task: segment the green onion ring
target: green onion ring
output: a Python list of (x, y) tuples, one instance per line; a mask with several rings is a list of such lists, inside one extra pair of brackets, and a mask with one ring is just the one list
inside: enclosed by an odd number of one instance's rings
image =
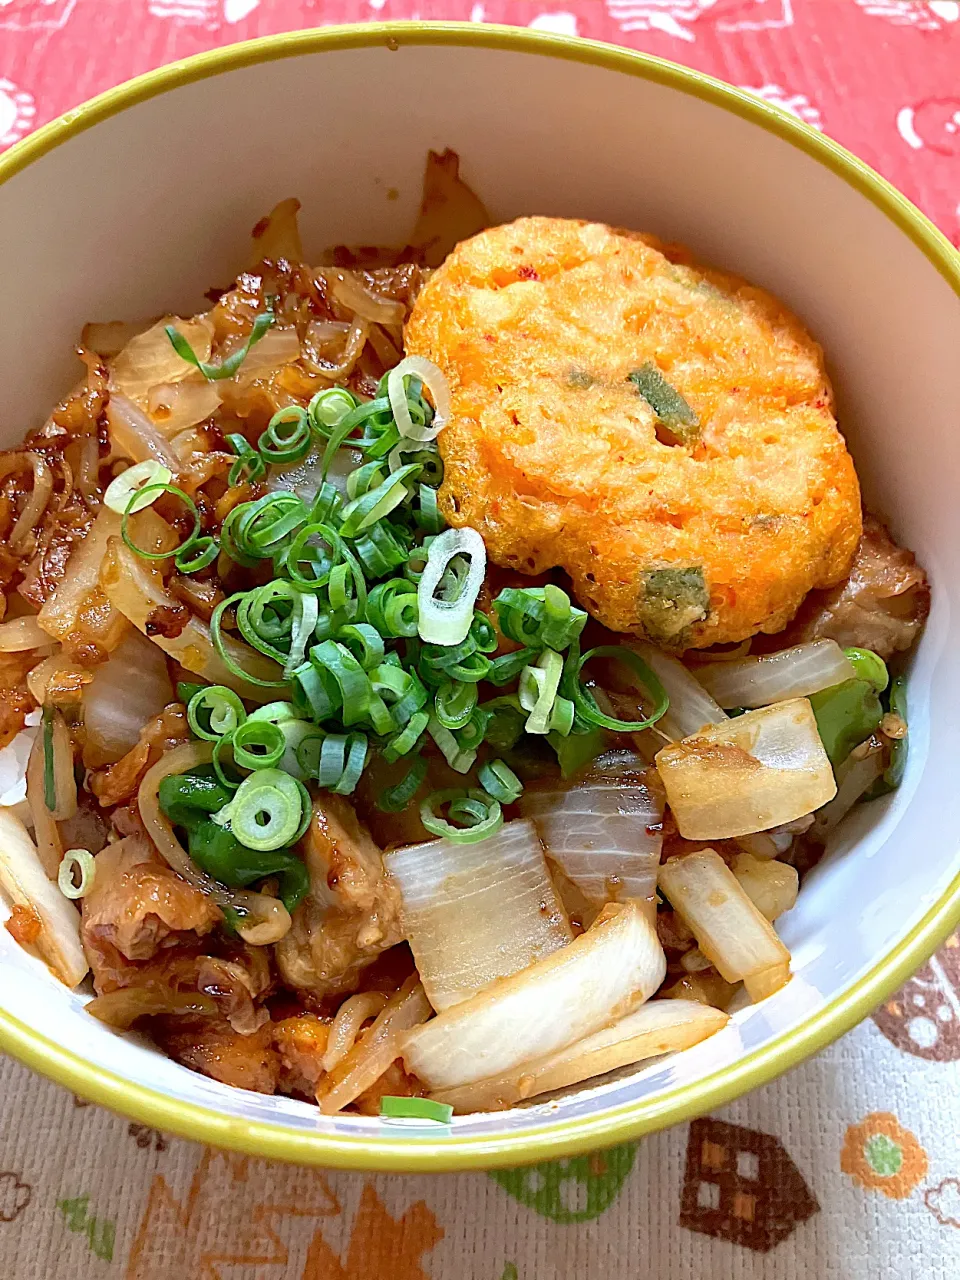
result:
[[(463, 790), (455, 788), (432, 792), (420, 805), (421, 822), (426, 830), (451, 842), (461, 844), (478, 842), (490, 836), (502, 826), (503, 816), (500, 803), (480, 789)], [(446, 803), (452, 811), (450, 817), (461, 816), (469, 823), (463, 827), (456, 827), (437, 813)], [(473, 806), (465, 807), (467, 801), (473, 801)]]
[[(144, 486), (131, 496), (130, 504), (121, 521), (121, 535), (124, 542), (130, 550), (140, 557), (150, 561), (163, 561), (177, 554), (182, 554), (192, 547), (199, 535), (201, 526), (200, 514), (195, 503), (184, 491), (169, 483)], [(133, 542), (129, 534), (128, 525), (130, 515), (141, 508), (133, 505), (153, 491), (158, 496), (162, 493), (169, 493), (182, 500), (194, 520), (192, 531), (185, 541), (171, 550), (159, 552), (149, 552), (142, 549)], [(142, 503), (141, 507), (149, 504)]]
[[(669, 699), (660, 681), (648, 665), (638, 654), (622, 646), (597, 646), (581, 656), (579, 650), (579, 643), (575, 641), (566, 660), (562, 688), (565, 695), (572, 698), (578, 715), (588, 724), (618, 732), (638, 732), (655, 724), (668, 711)], [(636, 721), (625, 721), (607, 715), (601, 711), (592, 695), (582, 682), (581, 675), (584, 666), (594, 657), (604, 657), (617, 660), (630, 668), (653, 699), (656, 707), (648, 719)]]
[(267, 720), (247, 721), (237, 727), (233, 734), (233, 750), (235, 764), (241, 769), (256, 770), (275, 767), (283, 757), (286, 746), (286, 740), (284, 734), (279, 726)]
[(426, 777), (428, 765), (424, 757), (418, 756), (400, 782), (382, 792), (376, 800), (377, 807), (383, 812), (398, 813), (405, 809), (412, 800)]
[[(246, 714), (241, 698), (232, 690), (223, 685), (203, 686), (192, 696), (187, 706), (188, 725), (195, 736), (205, 741), (215, 742), (226, 734), (230, 734), (246, 721)], [(203, 712), (207, 712), (205, 721), (200, 718)]]

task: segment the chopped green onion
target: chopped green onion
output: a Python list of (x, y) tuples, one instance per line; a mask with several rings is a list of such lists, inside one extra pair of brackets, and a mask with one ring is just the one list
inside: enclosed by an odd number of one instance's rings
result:
[(367, 737), (362, 733), (356, 732), (347, 735), (329, 734), (324, 740), (321, 750), (317, 778), (320, 786), (342, 795), (352, 794), (365, 767), (368, 750)]
[(327, 436), (330, 430), (340, 425), (344, 418), (358, 407), (358, 402), (348, 389), (341, 387), (334, 387), (317, 392), (308, 405), (307, 411), (312, 424), (319, 434)]
[(508, 684), (518, 677), (531, 660), (537, 658), (537, 650), (529, 647), (510, 653), (504, 654), (492, 660), (490, 668), (486, 678), (489, 682), (499, 687)]
[(351, 538), (362, 532), (386, 516), (409, 496), (405, 481), (419, 470), (418, 465), (412, 464), (395, 472), (380, 484), (350, 501), (341, 512), (341, 533), (343, 537)]
[(216, 653), (232, 675), (250, 684), (265, 688), (286, 688), (286, 680), (266, 680), (243, 670), (227, 650), (222, 636), (222, 618), (227, 609), (243, 602), (247, 593), (239, 592), (226, 598), (216, 606), (210, 620), (210, 631)]
[[(61, 892), (67, 899), (76, 900), (89, 893), (93, 886), (96, 873), (96, 864), (93, 855), (85, 848), (74, 848), (66, 851), (58, 869), (57, 882)], [(79, 883), (74, 883), (74, 871), (76, 867), (79, 877)]]
[(523, 784), (510, 767), (501, 758), (483, 764), (478, 772), (478, 779), (483, 789), (495, 800), (503, 804), (515, 803), (523, 791)]
[(689, 445), (696, 441), (700, 433), (700, 423), (696, 414), (684, 398), (664, 377), (658, 368), (651, 362), (647, 362), (627, 376), (633, 382), (642, 398), (650, 405), (659, 420), (682, 445)]
[(418, 607), (416, 588), (406, 579), (393, 578), (374, 587), (369, 594), (366, 606), (366, 618), (382, 635), (392, 637), (417, 635)]
[[(501, 804), (479, 788), (466, 790), (455, 788), (433, 792), (421, 803), (420, 810), (421, 822), (427, 831), (455, 843), (474, 843), (487, 838), (502, 826), (503, 818)], [(440, 809), (447, 806), (448, 820), (440, 816)]]
[(434, 713), (437, 719), (445, 728), (453, 730), (462, 728), (469, 720), (478, 700), (476, 683), (457, 682), (446, 679), (437, 690), (434, 696)]
[[(563, 658), (553, 650), (546, 648), (539, 656), (535, 665), (525, 667), (520, 675), (519, 696), (521, 706), (530, 713), (525, 726), (526, 732), (532, 734), (546, 734), (550, 728), (550, 720), (563, 672)], [(572, 713), (569, 720), (572, 724)]]
[[(451, 414), (450, 391), (446, 380), (440, 369), (430, 361), (421, 356), (407, 356), (387, 374), (387, 394), (400, 435), (418, 442), (427, 442), (433, 440), (448, 422)], [(412, 420), (407, 388), (403, 380), (408, 377), (418, 378), (431, 394), (435, 408), (431, 425), (418, 425)]]
[(206, 741), (216, 741), (226, 734), (233, 733), (246, 719), (246, 714), (242, 701), (234, 691), (222, 685), (200, 687), (191, 697), (187, 706), (188, 723), (195, 736)]
[(265, 462), (276, 465), (290, 465), (302, 461), (311, 450), (312, 434), (307, 410), (299, 406), (291, 405), (283, 408), (275, 413), (258, 441), (258, 449)]
[(337, 637), (339, 643), (349, 648), (364, 670), (369, 672), (384, 660), (385, 650), (383, 639), (377, 630), (368, 623), (346, 625), (340, 628)]
[[(128, 548), (141, 558), (151, 561), (163, 561), (176, 554), (183, 555), (194, 546), (200, 532), (201, 523), (198, 508), (192, 499), (182, 490), (168, 483), (149, 484), (135, 492), (130, 499), (130, 505), (121, 520), (121, 536)], [(180, 499), (188, 509), (193, 521), (192, 531), (185, 541), (174, 549), (157, 552), (146, 551), (135, 544), (129, 535), (128, 524), (130, 516), (135, 510), (139, 510), (153, 502), (162, 493), (168, 493)]]
[(44, 802), (47, 809), (53, 813), (57, 806), (53, 735), (54, 729), (54, 708), (45, 705), (42, 714), (44, 765)]
[(206, 380), (211, 381), (231, 378), (236, 374), (252, 347), (257, 344), (276, 321), (272, 306), (268, 299), (266, 311), (259, 313), (255, 316), (250, 335), (239, 349), (219, 364), (208, 363), (199, 360), (186, 338), (172, 325), (165, 326), (165, 333), (179, 356), (199, 370)]
[(391, 763), (410, 752), (417, 744), (428, 727), (430, 719), (429, 713), (423, 711), (417, 711), (409, 720), (405, 727), (385, 744), (383, 751), (384, 759)]
[(260, 479), (265, 473), (265, 464), (263, 458), (239, 432), (226, 435), (226, 441), (237, 456), (237, 460), (232, 464), (228, 474), (228, 485), (235, 486), (244, 481), (254, 481)]
[(178, 572), (182, 574), (191, 574), (199, 572), (213, 563), (220, 554), (220, 546), (213, 537), (205, 535), (196, 538), (180, 548), (176, 554), (174, 562)]
[(378, 808), (384, 812), (394, 813), (401, 812), (411, 802), (426, 776), (427, 770), (427, 762), (424, 757), (418, 756), (400, 782), (382, 792), (376, 802)]
[[(103, 504), (118, 514), (135, 513), (154, 503), (162, 490), (155, 486), (170, 484), (173, 477), (171, 470), (155, 459), (147, 459), (130, 467), (110, 482), (103, 496)], [(143, 494), (144, 488), (150, 488), (150, 494)]]
[(542, 588), (504, 588), (493, 602), (503, 634), (518, 643), (539, 649), (545, 646), (557, 650), (565, 649), (578, 638), (586, 624), (587, 612), (572, 606), (568, 594), (558, 587), (549, 584)]
[(381, 1117), (392, 1119), (421, 1119), (449, 1125), (453, 1115), (453, 1107), (448, 1104), (439, 1103), (427, 1098), (390, 1096), (392, 1095), (383, 1095), (380, 1100), (381, 1107), (380, 1112)]
[(464, 774), (470, 770), (476, 758), (477, 752), (472, 748), (464, 748), (453, 732), (442, 725), (435, 716), (430, 716), (428, 724), (428, 731), (450, 767), (456, 772)]
[(299, 839), (309, 821), (309, 796), (305, 823), (304, 802), (305, 790), (301, 783), (276, 768), (265, 768), (257, 771), (243, 781), (230, 802), (213, 816), (216, 823), (229, 827), (239, 842), (249, 849), (266, 852), (278, 849)]
[(200, 683), (184, 682), (178, 682), (176, 686), (176, 699), (186, 705), (188, 705), (193, 696), (208, 686)]
[[(449, 529), (437, 536), (430, 545), (426, 566), (418, 585), (419, 635), (424, 641), (447, 646), (457, 645), (467, 637), (474, 615), (474, 606), (482, 584), (486, 565), (486, 553), (482, 538), (473, 528)], [(436, 594), (446, 571), (457, 556), (468, 557), (469, 567), (461, 588), (453, 599), (438, 598)]]
[(272, 768), (280, 763), (286, 748), (286, 738), (280, 726), (267, 720), (247, 720), (234, 731), (232, 741), (235, 764), (240, 768), (254, 770)]
[[(581, 656), (578, 642), (574, 642), (566, 661), (562, 688), (567, 696), (571, 697), (577, 713), (586, 724), (619, 732), (638, 732), (656, 723), (666, 712), (669, 706), (669, 699), (659, 680), (648, 664), (633, 651), (622, 646), (598, 646)], [(586, 663), (596, 656), (615, 659), (630, 668), (654, 701), (654, 710), (648, 718), (637, 721), (625, 721), (607, 715), (601, 711), (591, 693), (582, 683), (581, 674)]]

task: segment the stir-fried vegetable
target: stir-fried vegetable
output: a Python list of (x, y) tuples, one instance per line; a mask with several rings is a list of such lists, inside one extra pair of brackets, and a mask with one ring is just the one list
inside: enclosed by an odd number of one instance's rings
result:
[(597, 760), (591, 769), (572, 786), (560, 787), (542, 783), (526, 790), (519, 804), (524, 815), (533, 819), (549, 855), (586, 898), (595, 905), (632, 898), (653, 900), (662, 839), (663, 801), (658, 789), (636, 758), (625, 753), (612, 753)]
[(760, 859), (745, 851), (736, 855), (731, 863), (731, 870), (749, 898), (765, 918), (771, 922), (793, 907), (797, 899), (799, 888), (799, 875), (794, 867), (776, 860)]
[(408, 1036), (403, 1050), (405, 1065), (433, 1090), (457, 1087), (502, 1074), (549, 1055), (593, 1033), (650, 997), (662, 981), (666, 968), (664, 954), (648, 916), (637, 903), (606, 906), (590, 929), (569, 945), (444, 1012)]
[(874, 683), (867, 680), (854, 678), (812, 696), (810, 700), (821, 740), (832, 765), (839, 766), (856, 746), (867, 739), (879, 728), (883, 715), (883, 709)]
[(722, 1029), (730, 1019), (720, 1010), (690, 999), (652, 1000), (606, 1028), (578, 1041), (550, 1057), (534, 1062), (527, 1062), (512, 1072), (459, 1087), (439, 1091), (433, 1095), (436, 1101), (450, 1105), (458, 1113), (505, 1109), (531, 1097), (593, 1079), (615, 1069), (657, 1056), (691, 1047)]
[(659, 886), (671, 905), (692, 931), (700, 949), (727, 982), (735, 983), (742, 980), (752, 999), (759, 1001), (782, 987), (789, 978), (790, 955), (764, 916), (719, 855), (711, 848), (666, 861), (660, 869)]
[(84, 687), (82, 702), (85, 736), (83, 757), (86, 765), (95, 768), (118, 760), (137, 743), (141, 728), (174, 699), (163, 651), (132, 627), (126, 627), (126, 634), (107, 662), (95, 668), (92, 681)]
[(850, 661), (835, 641), (824, 638), (767, 655), (713, 663), (697, 667), (696, 677), (723, 708), (757, 708), (788, 699), (807, 696), (854, 678), (857, 673)]
[(805, 815), (822, 806), (834, 796), (837, 786), (808, 700), (796, 699), (748, 712), (663, 749), (656, 755), (656, 764), (680, 832), (689, 839), (718, 839), (762, 831)]
[(57, 977), (69, 987), (77, 987), (87, 973), (88, 965), (80, 940), (80, 917), (76, 909), (61, 893), (55, 881), (50, 879), (22, 822), (8, 809), (0, 808), (0, 885), (16, 909), (22, 909), (34, 924), (32, 944)]
[(513, 821), (481, 844), (453, 844), (443, 840), (398, 849), (385, 857), (385, 866), (399, 885), (403, 900), (402, 923), (431, 1005), (441, 1012), (568, 944), (572, 938), (569, 924), (547, 871), (540, 843), (532, 822)]
[(669, 699), (669, 706), (666, 712), (656, 723), (656, 730), (672, 741), (679, 741), (712, 724), (720, 724), (727, 718), (726, 714), (692, 673), (676, 658), (648, 644), (636, 644), (636, 651), (647, 663), (659, 679)]

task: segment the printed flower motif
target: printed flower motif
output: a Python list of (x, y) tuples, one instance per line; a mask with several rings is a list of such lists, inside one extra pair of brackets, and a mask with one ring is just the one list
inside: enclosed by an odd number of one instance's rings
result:
[(960, 1230), (960, 1178), (946, 1178), (938, 1186), (929, 1188), (924, 1193), (924, 1201), (928, 1209), (942, 1226), (951, 1226)]
[(30, 1202), (32, 1191), (31, 1187), (21, 1181), (19, 1175), (13, 1172), (1, 1172), (0, 1177), (0, 1222), (8, 1223), (14, 1221)]
[(871, 1114), (858, 1124), (847, 1129), (840, 1159), (841, 1170), (848, 1175), (864, 1190), (876, 1190), (893, 1199), (906, 1199), (926, 1174), (928, 1166), (926, 1153), (913, 1134), (901, 1126), (894, 1115), (885, 1112)]

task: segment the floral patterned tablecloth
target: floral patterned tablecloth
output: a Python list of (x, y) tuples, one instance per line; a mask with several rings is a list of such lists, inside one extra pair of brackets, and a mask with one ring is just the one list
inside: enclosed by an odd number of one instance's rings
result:
[[(699, 1280), (704, 1275), (823, 1280), (956, 1280), (960, 1273), (960, 940), (956, 935), (898, 995), (841, 1042), (782, 1079), (708, 1118), (591, 1156), (487, 1175), (378, 1177), (311, 1171), (206, 1150), (102, 1112), (8, 1061), (0, 1061), (0, 1277), (4, 1280), (281, 1280)], [(135, 73), (222, 43), (322, 23), (416, 17), (510, 23), (626, 44), (701, 68), (762, 96), (837, 138), (890, 178), (960, 245), (960, 2), (954, 0), (301, 0), (0, 0), (0, 150), (71, 106)]]

